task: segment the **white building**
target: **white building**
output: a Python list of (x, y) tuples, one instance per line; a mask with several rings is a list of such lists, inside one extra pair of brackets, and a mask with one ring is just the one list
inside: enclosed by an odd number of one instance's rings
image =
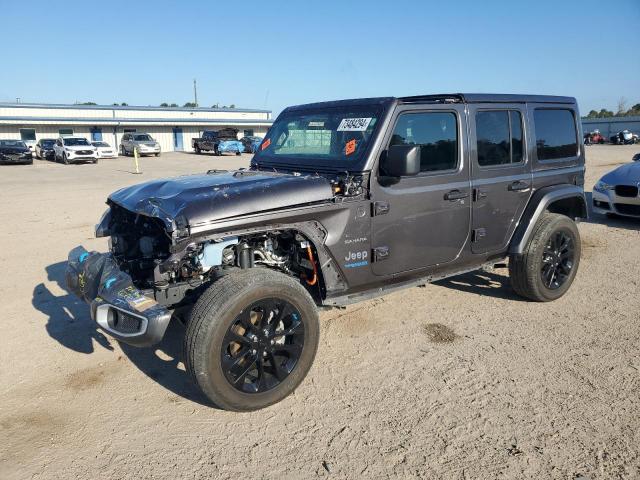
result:
[(0, 103), (0, 139), (21, 139), (32, 146), (40, 139), (71, 135), (83, 136), (91, 141), (103, 140), (117, 148), (124, 132), (147, 132), (160, 143), (163, 151), (172, 151), (191, 150), (191, 139), (199, 136), (203, 130), (217, 130), (227, 127), (239, 129), (238, 137), (254, 135), (263, 137), (272, 123), (271, 112), (267, 110), (232, 108), (190, 108), (72, 105), (12, 103)]

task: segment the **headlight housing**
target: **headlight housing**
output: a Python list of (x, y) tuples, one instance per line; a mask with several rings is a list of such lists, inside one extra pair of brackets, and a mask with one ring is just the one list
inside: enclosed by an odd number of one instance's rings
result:
[(606, 183), (601, 180), (600, 180), (594, 185), (594, 190), (602, 192), (604, 192), (608, 190), (613, 190), (615, 186)]
[(112, 235), (109, 228), (111, 220), (111, 208), (108, 208), (103, 214), (98, 223), (95, 227), (95, 234), (96, 238), (106, 237)]

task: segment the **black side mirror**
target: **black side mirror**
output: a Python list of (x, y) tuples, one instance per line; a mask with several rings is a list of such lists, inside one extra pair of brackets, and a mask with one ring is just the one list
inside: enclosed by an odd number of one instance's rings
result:
[(388, 176), (395, 177), (412, 176), (417, 175), (420, 171), (421, 147), (418, 145), (392, 145), (383, 155), (381, 159), (381, 169), (383, 174)]

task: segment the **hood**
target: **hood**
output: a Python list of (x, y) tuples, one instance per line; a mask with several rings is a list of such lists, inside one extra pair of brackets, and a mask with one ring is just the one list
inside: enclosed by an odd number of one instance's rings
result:
[(603, 182), (614, 185), (622, 184), (631, 185), (638, 185), (640, 182), (640, 162), (631, 162), (623, 165), (610, 172), (602, 177)]
[(97, 148), (91, 145), (65, 145), (64, 148), (68, 150), (74, 151), (85, 150), (94, 150)]
[(137, 145), (154, 146), (158, 145), (156, 141), (133, 141), (132, 143), (136, 144)]
[(17, 147), (0, 147), (0, 153), (3, 154), (17, 154), (30, 152), (30, 149), (27, 147), (19, 147), (15, 146)]
[(152, 181), (119, 190), (109, 197), (109, 201), (137, 213), (161, 219), (168, 229), (199, 226), (230, 217), (327, 200), (333, 197), (331, 185), (327, 178), (316, 176), (296, 176), (291, 174), (250, 171), (236, 171), (234, 172), (216, 172)]

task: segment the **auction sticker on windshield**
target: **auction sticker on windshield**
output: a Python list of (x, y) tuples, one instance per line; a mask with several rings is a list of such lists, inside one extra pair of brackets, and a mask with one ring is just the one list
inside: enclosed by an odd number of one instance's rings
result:
[(365, 131), (369, 125), (372, 119), (371, 117), (367, 118), (344, 118), (340, 123), (336, 131)]

